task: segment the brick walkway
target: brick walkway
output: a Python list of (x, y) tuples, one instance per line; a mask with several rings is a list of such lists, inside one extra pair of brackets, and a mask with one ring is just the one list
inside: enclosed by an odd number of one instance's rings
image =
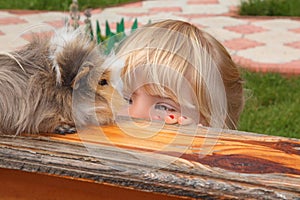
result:
[[(248, 68), (258, 71), (273, 71), (288, 74), (300, 74), (300, 18), (295, 18), (245, 17), (238, 16), (236, 13), (240, 0), (150, 0), (104, 9), (105, 10), (97, 9), (93, 10), (92, 22), (99, 20), (104, 31), (105, 19), (114, 24), (124, 17), (126, 27), (130, 28), (135, 18), (139, 21), (140, 25), (148, 23), (150, 19), (153, 22), (158, 20), (171, 18), (184, 20), (192, 23), (215, 36), (229, 51), (236, 62), (242, 66)], [(63, 26), (64, 18), (69, 16), (68, 13), (58, 12), (15, 11), (0, 11), (0, 51), (8, 51), (19, 47), (27, 43), (28, 35), (32, 32), (51, 31), (51, 29)]]

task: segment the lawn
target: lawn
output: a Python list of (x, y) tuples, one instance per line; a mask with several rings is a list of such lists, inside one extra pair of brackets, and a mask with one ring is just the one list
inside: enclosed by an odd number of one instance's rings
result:
[(244, 70), (242, 70), (242, 75), (245, 81), (246, 99), (246, 104), (245, 109), (241, 116), (239, 130), (266, 134), (277, 135), (288, 137), (300, 138), (300, 77), (293, 77), (287, 78), (275, 73), (261, 74), (263, 73), (255, 73)]

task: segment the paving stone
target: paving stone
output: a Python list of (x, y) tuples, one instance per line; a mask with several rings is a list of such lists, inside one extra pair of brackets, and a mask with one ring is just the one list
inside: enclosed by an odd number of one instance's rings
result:
[[(166, 12), (160, 12), (162, 13), (157, 13), (149, 14), (147, 17), (147, 21), (151, 20), (151, 22), (155, 22), (167, 19), (182, 20), (187, 20), (186, 18), (178, 16), (172, 13)], [(139, 17), (138, 20), (140, 19)]]
[(132, 3), (129, 3), (124, 5), (123, 7), (126, 8), (139, 8), (143, 6), (143, 2), (136, 2)]
[(127, 7), (126, 8), (120, 7), (113, 7), (111, 8), (107, 8), (103, 10), (101, 14), (108, 13), (112, 13), (110, 14), (115, 13), (144, 13), (149, 12), (149, 9), (145, 8), (141, 7), (143, 8)]
[(205, 31), (209, 33), (214, 37), (221, 42), (222, 42), (235, 39), (237, 38), (241, 38), (242, 35), (238, 33), (232, 32), (225, 29), (219, 28), (215, 28), (207, 27), (209, 28), (204, 28)]
[(10, 34), (6, 34), (3, 36), (1, 36), (1, 40), (0, 51), (8, 52), (16, 49), (21, 47), (22, 46), (26, 45), (29, 42), (24, 39), (20, 37), (16, 37), (16, 35)]
[(220, 4), (221, 5), (230, 7), (233, 6), (235, 7), (240, 6), (241, 0), (218, 0)]
[(190, 4), (219, 4), (219, 0), (200, 0), (202, 1), (196, 0), (187, 0), (187, 4), (189, 5)]
[(117, 13), (118, 15), (123, 16), (134, 18), (139, 18), (144, 16), (148, 16), (151, 14), (149, 12), (139, 13), (125, 13), (119, 12), (121, 13)]
[(27, 23), (27, 21), (23, 19), (21, 19), (17, 17), (7, 17), (3, 18), (0, 18), (0, 25), (9, 25), (22, 24)]
[(91, 10), (91, 13), (92, 15), (99, 14), (102, 12), (102, 9), (98, 8), (99, 9), (95, 9)]
[(264, 20), (256, 22), (253, 22), (254, 25), (261, 26), (267, 28), (271, 30), (278, 30), (276, 29), (283, 30), (283, 29), (285, 30), (289, 29), (300, 28), (300, 22), (298, 21), (287, 19), (276, 19), (276, 18), (274, 19)]
[(1, 11), (0, 9), (0, 19), (3, 18), (14, 17), (16, 16), (6, 11)]
[(143, 1), (143, 8), (147, 8), (150, 9), (148, 8), (163, 7), (161, 8), (170, 7), (177, 7), (177, 6), (181, 7), (185, 7), (186, 5), (186, 0), (165, 0), (161, 1), (153, 0), (151, 1)]
[(55, 28), (61, 28), (65, 26), (65, 22), (61, 20), (58, 20), (54, 21), (45, 21), (45, 23), (50, 25), (51, 26)]
[(229, 11), (229, 9), (228, 8), (217, 4), (218, 5), (213, 5), (209, 4), (201, 5), (197, 4), (199, 5), (189, 5), (182, 7), (182, 10), (183, 14), (189, 13), (190, 14), (210, 14), (219, 15), (224, 13), (228, 13)]
[[(54, 32), (52, 31), (44, 31), (46, 32), (42, 32), (34, 33), (35, 36), (44, 37), (48, 37), (54, 34)], [(31, 33), (25, 33), (27, 34), (23, 34), (21, 37), (27, 41), (31, 41), (33, 38), (33, 34)]]
[(153, 8), (149, 9), (150, 14), (151, 13), (162, 12), (182, 12), (182, 8), (180, 7), (164, 7), (160, 8), (156, 7), (157, 8)]
[(242, 50), (256, 47), (261, 46), (265, 45), (263, 44), (265, 43), (261, 43), (247, 39), (243, 38), (236, 38), (238, 39), (228, 40), (223, 42), (224, 45), (228, 48), (232, 50)]
[(183, 17), (191, 20), (199, 18), (205, 18), (215, 16), (212, 14), (190, 14), (184, 13), (186, 14), (182, 13), (174, 13), (174, 15), (181, 17)]
[[(194, 19), (198, 21), (196, 22), (204, 26), (215, 28), (217, 29), (220, 28), (231, 26), (246, 25), (246, 22), (240, 19), (235, 19), (230, 17), (218, 16), (216, 17), (211, 17)], [(193, 19), (190, 21), (194, 21)]]
[(287, 75), (299, 75), (300, 73), (300, 60), (295, 60), (290, 62), (284, 63), (270, 63), (254, 62), (253, 60), (238, 56), (233, 56), (233, 60), (241, 66), (241, 67), (249, 69), (256, 72), (275, 72)]
[(253, 60), (255, 62), (268, 63), (272, 64), (281, 63), (291, 62), (292, 61), (296, 59), (294, 58), (299, 58), (299, 49), (297, 49), (286, 46), (274, 44), (272, 45), (268, 45), (251, 48), (246, 49), (241, 51), (238, 51), (236, 55), (249, 59)]
[(8, 14), (9, 13), (16, 16), (23, 17), (21, 16), (31, 15), (35, 15), (41, 13), (47, 13), (47, 11), (31, 10), (8, 10)]
[(246, 25), (230, 26), (224, 27), (224, 29), (226, 29), (230, 31), (232, 31), (243, 34), (250, 34), (260, 32), (264, 32), (268, 30), (262, 27), (249, 24), (244, 24)]
[(145, 24), (149, 23), (150, 20), (152, 23), (167, 19), (181, 20), (185, 21), (189, 21), (188, 19), (177, 15), (172, 13), (154, 13), (152, 14), (148, 13), (148, 15), (141, 16), (139, 17), (132, 17), (131, 20), (134, 20), (136, 18), (138, 19), (138, 22), (142, 23), (140, 24)]
[[(288, 43), (284, 44), (284, 45), (298, 49), (300, 49), (300, 41), (296, 42)], [(300, 51), (299, 53), (299, 58), (300, 56)]]
[(296, 34), (285, 30), (279, 30), (275, 31), (269, 31), (245, 35), (246, 38), (260, 42), (263, 42), (267, 44), (277, 43), (278, 44), (282, 44), (287, 43), (296, 42), (300, 40), (300, 34)]
[[(295, 33), (299, 33), (300, 35), (300, 27), (298, 28), (294, 29), (290, 29), (288, 30)], [(299, 25), (300, 26), (300, 22)]]
[[(21, 38), (22, 38), (22, 35), (26, 34), (43, 32), (48, 31), (53, 31), (53, 27), (47, 24), (43, 23), (44, 24), (32, 24), (34, 25), (26, 24), (21, 24), (17, 26), (2, 26), (1, 29), (5, 34), (10, 36), (11, 40), (7, 40), (7, 38), (1, 38), (1, 45), (5, 46), (4, 45), (4, 44), (9, 43), (13, 41), (19, 41), (16, 39)], [(20, 46), (19, 44), (18, 46)]]

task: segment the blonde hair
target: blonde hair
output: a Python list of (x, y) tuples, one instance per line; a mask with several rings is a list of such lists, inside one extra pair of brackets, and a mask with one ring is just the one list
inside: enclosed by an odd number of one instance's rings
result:
[(125, 93), (133, 91), (139, 87), (143, 86), (148, 94), (153, 95), (170, 98), (184, 108), (195, 111), (200, 118), (200, 122), (212, 127), (236, 129), (236, 125), (244, 105), (242, 83), (239, 72), (237, 67), (224, 47), (215, 39), (210, 35), (200, 30), (196, 27), (186, 22), (175, 20), (167, 20), (151, 24), (137, 30), (124, 40), (116, 51), (117, 56), (125, 57), (125, 66), (122, 72), (122, 79), (124, 83), (124, 89)]

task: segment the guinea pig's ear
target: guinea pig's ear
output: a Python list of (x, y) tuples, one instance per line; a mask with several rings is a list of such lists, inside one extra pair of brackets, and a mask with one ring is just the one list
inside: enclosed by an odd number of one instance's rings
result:
[(83, 67), (77, 74), (72, 81), (71, 87), (74, 89), (78, 89), (80, 81), (79, 80), (84, 77), (87, 76), (87, 75), (90, 71), (90, 67), (86, 66), (87, 67)]

